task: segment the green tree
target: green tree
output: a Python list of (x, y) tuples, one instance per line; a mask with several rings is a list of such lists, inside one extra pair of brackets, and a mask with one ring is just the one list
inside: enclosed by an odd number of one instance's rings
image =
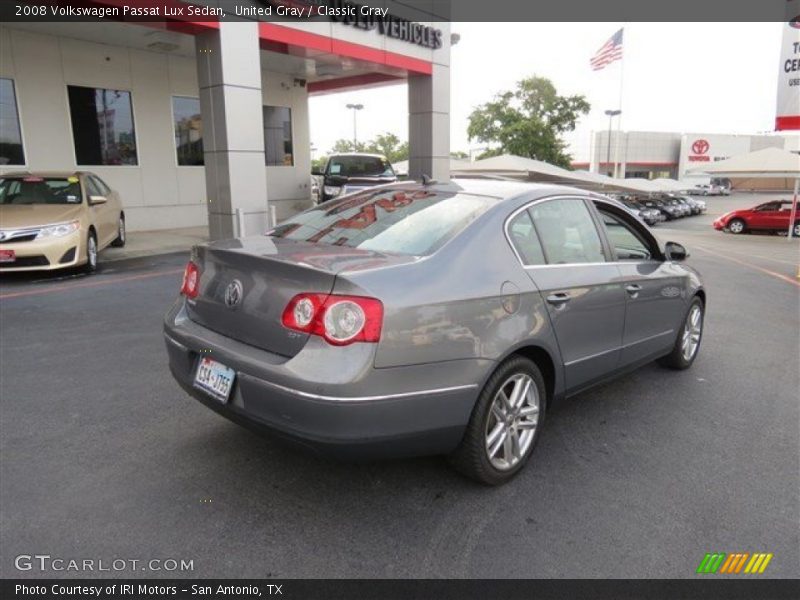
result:
[(450, 153), (450, 157), (454, 159), (458, 159), (463, 160), (469, 159), (469, 157), (468, 153), (461, 151), (451, 151)]
[(566, 151), (566, 144), (561, 137), (563, 133), (574, 130), (577, 120), (590, 111), (590, 105), (583, 95), (559, 96), (550, 79), (534, 76), (518, 81), (515, 90), (498, 93), (493, 100), (476, 108), (469, 116), (468, 139), (488, 144), (490, 148), (482, 157), (510, 154), (531, 158), (568, 168), (572, 158)]
[(408, 142), (401, 142), (397, 135), (387, 132), (378, 136), (365, 145), (364, 151), (382, 155), (391, 163), (407, 160), (409, 155), (409, 151)]
[(385, 157), (392, 163), (408, 159), (409, 153), (408, 142), (402, 142), (394, 133), (386, 132), (375, 137), (374, 139), (367, 142), (359, 142), (354, 145), (353, 140), (341, 139), (336, 141), (329, 154), (356, 152), (362, 152), (379, 154)]
[(365, 144), (361, 142), (354, 144), (353, 140), (345, 139), (340, 139), (336, 141), (329, 154), (356, 152), (364, 152)]

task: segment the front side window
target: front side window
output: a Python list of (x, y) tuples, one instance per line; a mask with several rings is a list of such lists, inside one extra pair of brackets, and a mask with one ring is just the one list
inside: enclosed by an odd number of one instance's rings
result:
[(80, 204), (82, 199), (79, 181), (79, 177), (55, 178), (46, 178), (30, 176), (21, 178), (8, 178), (0, 179), (0, 205), (65, 204)]
[(75, 86), (68, 86), (69, 104), (77, 165), (138, 165), (133, 113), (130, 92), (126, 91)]
[(0, 166), (7, 165), (23, 165), (25, 161), (15, 89), (13, 80), (0, 77)]
[(601, 211), (602, 218), (607, 234), (609, 240), (615, 251), (618, 260), (647, 260), (652, 258), (652, 252), (648, 246), (635, 231), (631, 226), (620, 218), (605, 211)]
[(263, 106), (264, 143), (265, 147), (265, 160), (267, 166), (294, 166), (293, 151), (291, 109), (286, 107)]
[(509, 224), (508, 230), (513, 245), (525, 265), (540, 265), (545, 264), (544, 254), (537, 234), (530, 216), (527, 211), (521, 211)]
[(202, 123), (200, 109), (200, 101), (196, 98), (176, 96), (172, 98), (175, 142), (177, 157), (177, 165), (182, 166), (204, 166)]
[(269, 232), (272, 237), (323, 244), (337, 245), (388, 253), (421, 256), (430, 255), (488, 209), (494, 201), (490, 198), (425, 190), (406, 191), (392, 190), (381, 190), (363, 193), (326, 203), (317, 208), (301, 213)]
[(606, 262), (601, 240), (589, 210), (583, 200), (570, 198), (545, 201), (531, 206), (530, 211), (542, 244), (547, 262), (551, 264), (564, 264)]

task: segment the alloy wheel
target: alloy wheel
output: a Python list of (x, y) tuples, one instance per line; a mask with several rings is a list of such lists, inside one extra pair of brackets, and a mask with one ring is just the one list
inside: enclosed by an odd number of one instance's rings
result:
[(692, 308), (686, 320), (682, 336), (681, 347), (682, 356), (686, 362), (690, 361), (694, 356), (699, 345), (702, 332), (703, 320), (703, 312), (700, 304), (695, 304)]
[(87, 248), (87, 259), (90, 266), (92, 268), (96, 267), (97, 261), (97, 249), (96, 242), (93, 235), (89, 235), (88, 239)]
[(119, 221), (118, 232), (118, 239), (123, 243), (125, 242), (126, 234), (125, 225), (125, 221), (123, 217), (120, 217)]
[(796, 223), (793, 228), (793, 233), (794, 237), (800, 237), (800, 223)]
[(733, 233), (740, 233), (744, 230), (744, 226), (742, 222), (737, 220), (738, 221), (733, 221), (729, 226), (729, 230)]
[(538, 389), (532, 377), (525, 373), (516, 373), (507, 379), (493, 399), (485, 430), (485, 447), (488, 458), (493, 467), (502, 471), (511, 469), (523, 459), (530, 449), (535, 436), (540, 410)]

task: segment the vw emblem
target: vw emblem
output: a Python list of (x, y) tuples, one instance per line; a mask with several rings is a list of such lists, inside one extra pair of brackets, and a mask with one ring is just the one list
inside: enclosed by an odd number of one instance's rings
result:
[(233, 280), (226, 288), (224, 299), (225, 303), (228, 308), (234, 308), (241, 303), (243, 296), (243, 286), (240, 280)]

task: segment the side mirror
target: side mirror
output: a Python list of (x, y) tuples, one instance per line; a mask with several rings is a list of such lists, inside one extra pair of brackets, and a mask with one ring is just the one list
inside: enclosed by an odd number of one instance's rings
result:
[(89, 196), (89, 204), (92, 205), (97, 205), (104, 204), (107, 202), (107, 198), (104, 196), (96, 195), (93, 195)]
[(680, 262), (686, 259), (689, 255), (686, 250), (685, 247), (678, 243), (674, 242), (667, 242), (665, 245), (665, 249), (664, 253), (667, 260)]

